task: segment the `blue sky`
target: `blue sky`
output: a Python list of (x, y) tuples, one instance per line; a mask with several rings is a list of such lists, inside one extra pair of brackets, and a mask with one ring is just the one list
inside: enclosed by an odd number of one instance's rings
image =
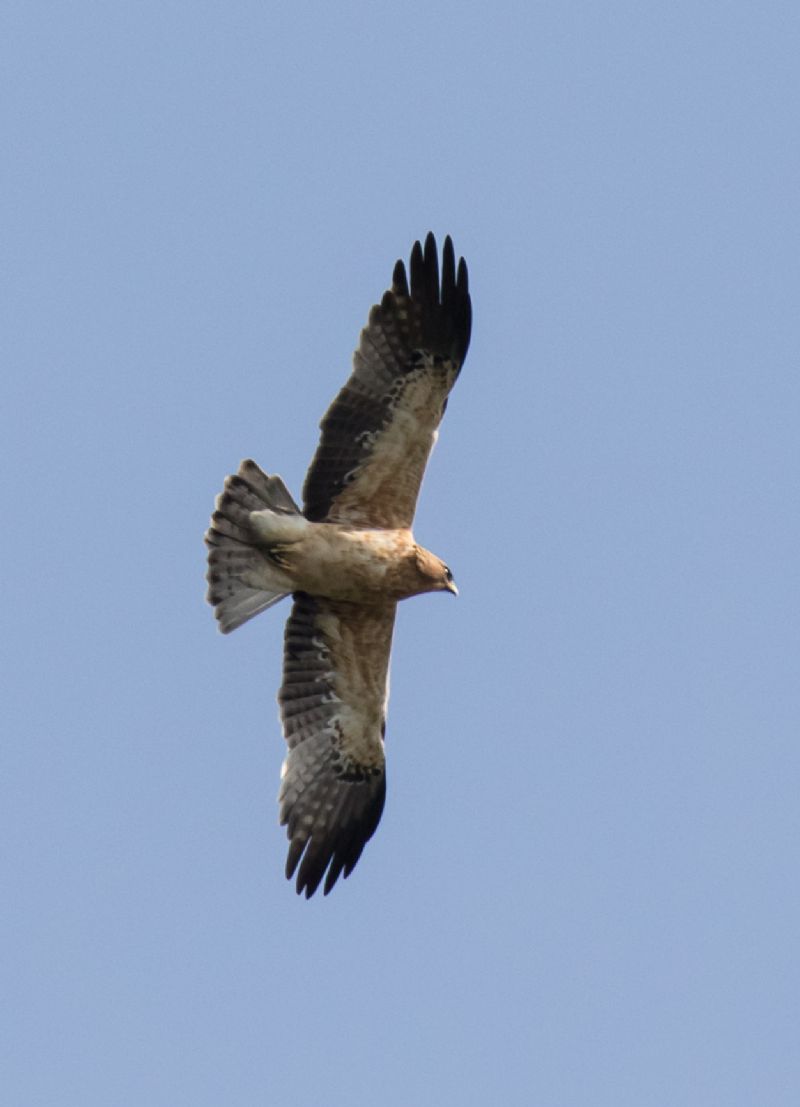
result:
[[(798, 318), (800, 15), (791, 3), (342, 3), (11, 3), (1, 15), (3, 145), (2, 440), (5, 499), (3, 662), (7, 706), (2, 779), (4, 1095), (14, 1106), (424, 1104), (626, 1107), (793, 1105), (800, 1101), (798, 836), (800, 593)], [(400, 609), (393, 655), (387, 810), (354, 875), (325, 899), (299, 900), (282, 874), (286, 846), (274, 803), (283, 748), (276, 713), (285, 608), (222, 638), (204, 601), (204, 526), (223, 477), (250, 455), (299, 493), (323, 411), (347, 374), (357, 334), (400, 257), (428, 230), (451, 235), (470, 265), (474, 339), (423, 488), (415, 533), (452, 566), (462, 594), (416, 598)]]

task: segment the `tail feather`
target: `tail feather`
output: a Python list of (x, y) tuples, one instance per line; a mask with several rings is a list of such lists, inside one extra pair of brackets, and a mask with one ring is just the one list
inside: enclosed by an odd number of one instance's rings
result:
[(267, 476), (254, 461), (248, 459), (241, 463), (237, 476), (243, 479), (253, 492), (261, 501), (255, 509), (259, 509), (266, 506), (276, 511), (294, 514), (300, 514), (300, 509), (292, 497), (281, 478), (277, 475)]
[(204, 538), (209, 548), (207, 580), (209, 585), (207, 599), (214, 607), (221, 631), (227, 633), (278, 602), (292, 591), (291, 580), (269, 557), (262, 543), (258, 545), (259, 531), (251, 524), (250, 513), (267, 511), (281, 516), (300, 515), (300, 511), (279, 476), (267, 476), (251, 459), (241, 463), (238, 474), (226, 478), (223, 492), (218, 496), (210, 527)]
[(216, 585), (212, 585), (208, 594), (209, 602), (215, 605), (215, 614), (218, 620), (220, 630), (226, 634), (242, 625), (256, 615), (276, 604), (288, 594), (281, 592), (271, 593), (261, 588), (255, 589), (240, 585), (234, 592), (227, 595), (223, 594)]

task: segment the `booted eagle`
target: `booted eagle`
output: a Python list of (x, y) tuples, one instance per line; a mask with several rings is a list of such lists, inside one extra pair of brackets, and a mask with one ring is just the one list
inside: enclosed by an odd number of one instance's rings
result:
[(397, 602), (424, 592), (457, 592), (450, 568), (439, 558), (416, 543), (411, 528), (422, 477), (448, 398), (467, 352), (472, 324), (467, 268), (462, 257), (456, 266), (452, 241), (445, 238), (440, 281), (437, 245), (430, 233), (423, 247), (416, 241), (410, 254), (409, 278), (402, 260), (395, 265), (391, 288), (371, 311), (353, 359), (353, 371), (322, 420), (320, 441), (305, 481), (301, 511), (278, 475), (267, 476), (252, 459), (242, 462), (238, 472), (226, 479), (207, 532), (209, 595), (220, 629), (226, 634), (291, 593), (294, 602), (285, 632), (283, 683), (277, 698), (288, 751), (282, 770), (278, 809), (290, 842), (286, 867), (288, 879), (297, 872), (296, 889), (310, 898), (325, 876), (324, 893), (351, 873), (380, 820), (385, 800), (384, 743), (390, 649)]

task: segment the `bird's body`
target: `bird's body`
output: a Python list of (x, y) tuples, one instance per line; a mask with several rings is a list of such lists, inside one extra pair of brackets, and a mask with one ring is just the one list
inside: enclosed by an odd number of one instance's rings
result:
[(206, 538), (209, 548), (209, 597), (222, 630), (228, 632), (291, 593), (295, 603), (285, 631), (284, 678), (278, 699), (289, 753), (283, 766), (279, 805), (290, 841), (286, 875), (297, 873), (297, 890), (312, 895), (324, 876), (326, 894), (341, 874), (349, 875), (380, 820), (385, 794), (384, 742), (390, 649), (397, 602), (422, 592), (456, 591), (451, 572), (442, 560), (416, 543), (411, 528), (421, 480), (449, 394), (467, 350), (472, 315), (464, 259), (456, 270), (452, 242), (445, 240), (441, 286), (435, 240), (429, 234), (424, 249), (416, 242), (410, 260), (410, 289), (402, 262), (395, 266), (392, 288), (372, 311), (354, 358), (353, 372), (321, 422), (321, 440), (306, 479), (302, 512), (279, 477), (266, 475), (253, 461), (243, 461), (237, 474), (227, 478)]
[[(435, 578), (420, 569), (420, 557), (426, 553), (418, 548), (410, 528), (368, 529), (333, 523), (313, 523), (301, 517), (304, 525), (301, 532), (290, 541), (273, 537), (272, 520), (259, 519), (255, 512), (251, 519), (255, 531), (266, 539), (270, 560), (284, 572), (287, 591), (301, 591), (339, 601), (370, 604), (401, 600), (426, 591), (436, 590)], [(270, 564), (264, 585), (274, 578), (274, 568)]]

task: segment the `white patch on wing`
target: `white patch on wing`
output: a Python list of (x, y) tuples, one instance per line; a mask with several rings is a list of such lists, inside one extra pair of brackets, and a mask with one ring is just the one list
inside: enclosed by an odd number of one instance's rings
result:
[(360, 765), (369, 768), (378, 768), (383, 765), (384, 757), (380, 746), (376, 743), (375, 736), (380, 733), (383, 717), (380, 710), (370, 713), (358, 710), (346, 704), (342, 704), (337, 714), (335, 721), (339, 723), (343, 749), (347, 756)]
[(417, 368), (397, 382), (392, 390), (395, 397), (387, 424), (382, 428), (362, 433), (360, 438), (367, 450), (366, 457), (349, 473), (344, 489), (336, 498), (330, 518), (359, 524), (410, 525), (419, 489), (429, 455), (435, 443), (443, 405), (457, 374), (457, 366), (449, 361), (437, 363), (433, 356), (424, 353)]
[(338, 708), (331, 722), (337, 726), (344, 752), (357, 763), (369, 768), (377, 768), (383, 764), (383, 750), (376, 738), (381, 733), (388, 658), (379, 656), (375, 665), (373, 649), (386, 634), (382, 627), (375, 642), (371, 641), (370, 624), (360, 624), (356, 630), (334, 612), (319, 613), (318, 620), (335, 667), (331, 675), (331, 682)]

